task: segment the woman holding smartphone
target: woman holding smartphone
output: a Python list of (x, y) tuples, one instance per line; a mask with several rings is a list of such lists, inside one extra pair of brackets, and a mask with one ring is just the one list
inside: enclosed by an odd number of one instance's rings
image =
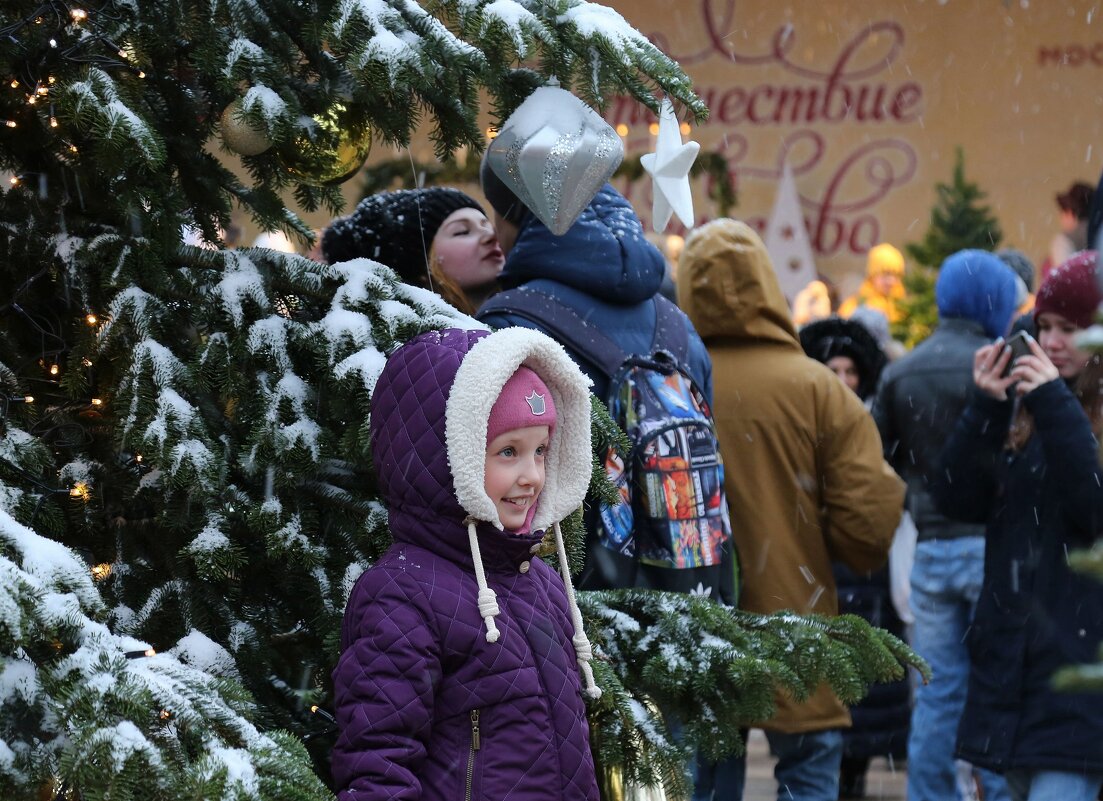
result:
[(1103, 699), (1097, 694), (1059, 692), (1052, 687), (1053, 674), (1063, 666), (1097, 661), (1103, 633), (1103, 584), (1069, 569), (1068, 552), (1091, 547), (1103, 531), (1103, 479), (1097, 438), (1103, 426), (1101, 356), (1079, 349), (1076, 336), (1091, 324), (1101, 298), (1095, 275), (1096, 253), (1082, 251), (1051, 272), (1040, 288), (1034, 312), (1039, 341), (1028, 340), (1029, 353), (1017, 357), (1000, 340), (977, 351), (974, 362), (975, 393), (942, 454), (943, 483), (932, 488), (942, 512), (950, 517), (987, 524), (984, 583), (969, 636), (971, 667), (966, 707), (958, 732), (958, 757), (1005, 775), (1015, 801), (1095, 801), (1103, 784)]

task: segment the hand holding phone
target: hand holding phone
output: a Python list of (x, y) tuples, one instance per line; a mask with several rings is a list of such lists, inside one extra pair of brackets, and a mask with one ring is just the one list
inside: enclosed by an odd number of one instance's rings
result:
[(1024, 331), (1020, 331), (1007, 339), (1003, 347), (1010, 349), (1011, 355), (1006, 367), (1002, 373), (1002, 377), (1007, 377), (1013, 369), (1016, 360), (1021, 356), (1027, 355), (1031, 353), (1029, 342), (1029, 335)]
[(974, 355), (973, 378), (975, 386), (982, 392), (1000, 401), (1007, 400), (1007, 389), (1014, 383), (1015, 379), (1004, 374), (1009, 368), (1012, 352), (1004, 346), (1003, 341), (999, 341), (985, 345), (978, 349)]

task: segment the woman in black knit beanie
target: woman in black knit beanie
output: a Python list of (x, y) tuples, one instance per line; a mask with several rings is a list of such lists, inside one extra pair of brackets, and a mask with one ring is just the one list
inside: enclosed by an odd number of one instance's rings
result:
[(362, 200), (350, 215), (334, 220), (323, 235), (321, 244), (323, 257), (330, 264), (358, 258), (372, 259), (394, 270), (403, 282), (434, 291), (460, 311), (471, 314), (497, 289), (496, 281), (505, 260), (491, 224), (477, 201), (459, 190), (441, 187), (378, 193)]

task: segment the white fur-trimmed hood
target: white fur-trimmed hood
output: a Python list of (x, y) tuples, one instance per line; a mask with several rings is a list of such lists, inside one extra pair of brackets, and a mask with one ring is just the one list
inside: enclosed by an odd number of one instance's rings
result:
[(562, 346), (544, 334), (527, 328), (514, 327), (496, 331), (474, 344), (459, 366), (446, 404), (445, 427), (448, 459), (458, 502), (471, 517), (491, 523), (500, 530), (504, 529), (494, 504), (485, 491), (485, 454), (488, 419), (493, 406), (506, 382), (520, 366), (524, 365), (535, 371), (549, 388), (557, 410), (556, 429), (545, 458), (545, 483), (532, 524), (534, 530), (543, 529), (565, 518), (583, 503), (591, 473), (590, 380), (567, 355)]

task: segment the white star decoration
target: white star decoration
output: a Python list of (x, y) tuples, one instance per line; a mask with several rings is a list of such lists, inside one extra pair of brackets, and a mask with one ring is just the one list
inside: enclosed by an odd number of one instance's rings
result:
[(690, 169), (700, 149), (700, 144), (692, 141), (682, 144), (679, 124), (670, 101), (664, 99), (660, 107), (659, 124), (655, 153), (644, 154), (641, 158), (641, 165), (653, 178), (653, 227), (658, 233), (665, 229), (673, 213), (676, 213), (686, 227), (692, 228), (694, 224), (692, 196), (688, 177)]

